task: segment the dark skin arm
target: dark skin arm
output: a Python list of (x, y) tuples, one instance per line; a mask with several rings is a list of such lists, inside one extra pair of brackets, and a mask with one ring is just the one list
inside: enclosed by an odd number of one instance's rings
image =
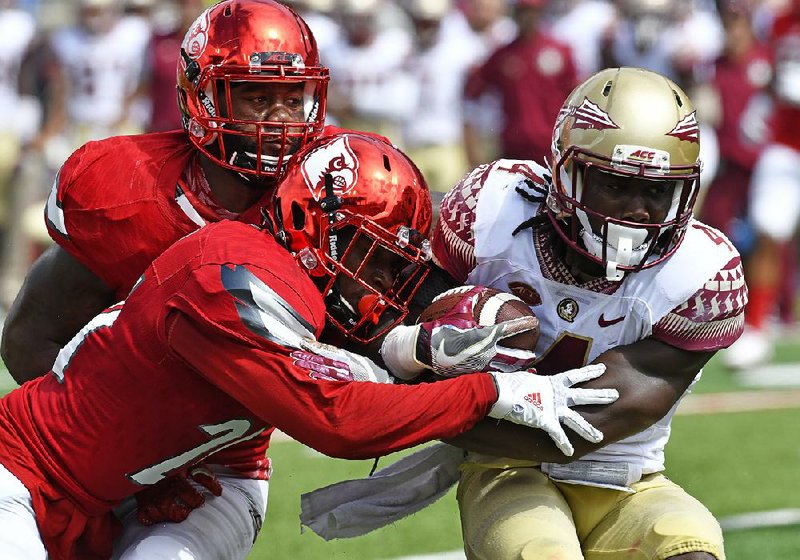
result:
[(50, 370), (60, 349), (92, 318), (115, 301), (114, 291), (88, 269), (59, 246), (51, 246), (36, 260), (28, 274), (22, 287), (10, 309), (3, 328), (0, 355), (13, 378), (20, 384), (45, 374)]
[(616, 388), (619, 392), (619, 399), (610, 405), (576, 407), (577, 411), (604, 434), (604, 442), (594, 444), (586, 441), (566, 427), (567, 434), (575, 449), (574, 457), (566, 457), (559, 451), (545, 432), (509, 423), (488, 419), (481, 421), (474, 428), (447, 442), (469, 450), (498, 456), (545, 462), (567, 463), (609, 444), (642, 431), (661, 419), (672, 407), (714, 352), (688, 352), (651, 339), (645, 339), (632, 344), (606, 351), (592, 363), (604, 363), (608, 367), (604, 375), (581, 386), (597, 388)]

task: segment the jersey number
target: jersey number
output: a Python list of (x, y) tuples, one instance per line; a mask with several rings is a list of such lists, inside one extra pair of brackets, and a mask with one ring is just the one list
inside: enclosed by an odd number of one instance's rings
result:
[(211, 438), (206, 442), (177, 455), (127, 476), (134, 482), (141, 485), (152, 485), (167, 477), (169, 473), (194, 463), (203, 457), (237, 443), (251, 439), (259, 435), (264, 430), (259, 430), (252, 434), (246, 435), (253, 423), (245, 419), (235, 419), (217, 424), (199, 426), (199, 429)]
[(543, 353), (541, 358), (534, 365), (539, 375), (551, 375), (584, 366), (587, 362), (593, 339), (581, 337), (568, 332), (560, 335), (558, 339)]

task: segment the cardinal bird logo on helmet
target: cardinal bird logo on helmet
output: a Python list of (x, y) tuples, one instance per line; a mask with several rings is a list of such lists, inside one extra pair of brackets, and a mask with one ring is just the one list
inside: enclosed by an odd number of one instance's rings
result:
[(317, 202), (325, 196), (325, 176), (329, 174), (333, 177), (334, 192), (339, 195), (349, 192), (357, 184), (359, 163), (354, 152), (349, 143), (349, 138), (345, 136), (337, 136), (333, 141), (323, 144), (309, 153), (302, 165), (302, 173), (306, 184)]
[(197, 18), (190, 28), (184, 39), (182, 47), (190, 58), (195, 59), (201, 56), (207, 46), (208, 40), (209, 17), (207, 10)]

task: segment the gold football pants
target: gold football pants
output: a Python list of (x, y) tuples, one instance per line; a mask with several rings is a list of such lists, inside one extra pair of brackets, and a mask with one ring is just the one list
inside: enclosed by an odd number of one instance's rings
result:
[(701, 503), (660, 473), (646, 475), (632, 486), (634, 493), (552, 481), (536, 467), (492, 468), (468, 462), (462, 468), (457, 497), (460, 509), (465, 551), (469, 560), (661, 560), (680, 554), (699, 551), (711, 553), (719, 560), (724, 560), (723, 539), (719, 523)]

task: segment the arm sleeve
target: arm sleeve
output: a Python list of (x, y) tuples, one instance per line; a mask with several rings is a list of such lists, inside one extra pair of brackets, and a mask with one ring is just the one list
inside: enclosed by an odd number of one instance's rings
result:
[(714, 351), (730, 346), (741, 334), (744, 328), (744, 309), (747, 303), (747, 290), (740, 258), (737, 254), (711, 279), (687, 301), (674, 309), (654, 325), (652, 337), (671, 346), (690, 351)]
[(133, 271), (128, 263), (130, 256), (143, 249), (146, 237), (127, 235), (127, 223), (136, 211), (124, 209), (117, 215), (111, 216), (106, 199), (123, 195), (113, 192), (120, 189), (118, 183), (124, 174), (119, 165), (109, 169), (118, 171), (118, 175), (109, 174), (105, 176), (100, 170), (108, 168), (102, 149), (97, 148), (96, 143), (89, 143), (76, 150), (61, 167), (54, 180), (45, 208), (45, 221), (49, 235), (57, 244), (107, 285), (124, 296), (129, 287), (125, 282), (131, 277), (135, 279), (143, 271), (144, 265)]
[(440, 206), (440, 216), (432, 236), (432, 247), (434, 262), (447, 272), (456, 280), (463, 283), (476, 264), (475, 255), (475, 240), (473, 228), (476, 215), (475, 211), (482, 186), (493, 169), (493, 165), (486, 164), (478, 167), (463, 179), (444, 196)]
[(291, 357), (291, 349), (269, 341), (258, 341), (207, 320), (188, 309), (177, 306), (169, 311), (166, 321), (167, 341), (171, 352), (204, 378), (241, 403), (254, 414), (299, 441), (329, 456), (353, 459), (375, 457), (431, 440), (452, 437), (470, 428), (487, 414), (496, 397), (494, 384), (489, 375), (477, 374), (437, 383), (412, 386), (387, 385), (365, 382), (343, 382), (312, 379), (307, 370), (297, 365)]

